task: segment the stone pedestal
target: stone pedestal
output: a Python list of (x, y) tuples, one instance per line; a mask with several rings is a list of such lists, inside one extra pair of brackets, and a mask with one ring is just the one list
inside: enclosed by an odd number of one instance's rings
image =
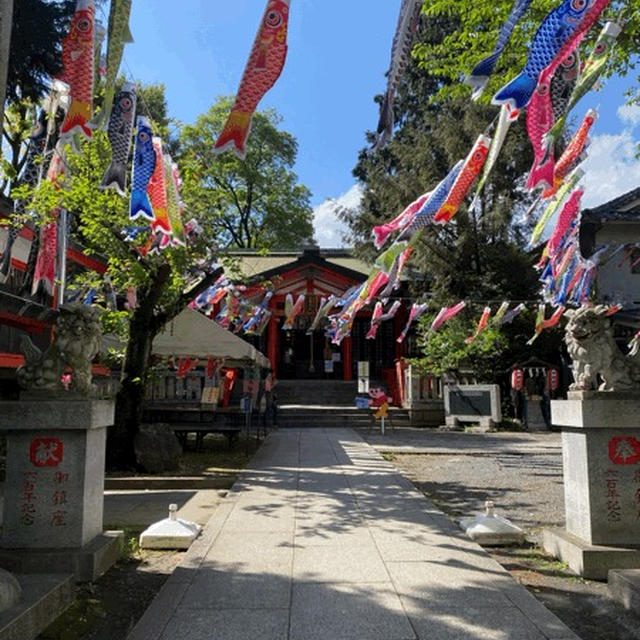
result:
[(562, 429), (566, 530), (546, 531), (544, 537), (546, 549), (565, 560), (573, 569), (588, 578), (605, 579), (608, 568), (640, 567), (640, 399), (637, 393), (595, 392), (570, 392), (568, 400), (551, 401), (552, 421)]
[[(91, 556), (114, 553), (97, 544), (102, 538), (106, 428), (113, 423), (114, 403), (108, 400), (86, 400), (75, 397), (46, 397), (0, 403), (0, 430), (7, 434), (7, 462), (2, 535), (0, 539), (0, 564), (4, 564), (3, 559), (11, 558), (11, 570), (19, 569), (24, 564), (24, 570), (29, 570), (27, 556), (40, 558), (40, 572), (48, 569), (47, 558), (48, 553), (54, 565), (50, 570), (75, 572), (78, 579), (93, 580), (98, 567), (104, 570), (102, 558), (92, 562), (77, 557), (88, 552)], [(116, 535), (104, 538), (104, 547), (110, 547), (119, 542)], [(25, 556), (24, 563), (18, 561), (22, 551)], [(63, 566), (67, 557), (69, 566)]]

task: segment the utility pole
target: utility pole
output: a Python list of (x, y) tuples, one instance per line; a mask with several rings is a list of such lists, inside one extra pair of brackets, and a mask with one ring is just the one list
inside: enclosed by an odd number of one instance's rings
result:
[(9, 60), (10, 41), (11, 37), (13, 9), (13, 0), (0, 0), (0, 132), (4, 121), (4, 108), (6, 96), (6, 89)]

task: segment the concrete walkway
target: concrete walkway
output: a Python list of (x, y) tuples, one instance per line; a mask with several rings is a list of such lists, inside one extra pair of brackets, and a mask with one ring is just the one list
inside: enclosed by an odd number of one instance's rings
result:
[(202, 537), (196, 541), (127, 640), (466, 640), (574, 640), (578, 638), (473, 542), (469, 541), (442, 513), (353, 431), (345, 429), (281, 430), (271, 434), (252, 461), (251, 472), (236, 483), (208, 523)]

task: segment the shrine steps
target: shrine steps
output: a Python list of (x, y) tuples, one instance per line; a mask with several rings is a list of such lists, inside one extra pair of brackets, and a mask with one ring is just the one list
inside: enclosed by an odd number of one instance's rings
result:
[[(368, 428), (373, 426), (372, 411), (368, 409), (359, 409), (354, 405), (357, 394), (357, 383), (353, 381), (331, 380), (280, 380), (274, 389), (277, 396), (278, 411), (277, 424), (282, 428), (316, 427), (323, 428), (339, 427)], [(409, 414), (405, 409), (390, 408), (393, 426), (409, 426)]]
[[(355, 407), (336, 406), (290, 405), (281, 405), (278, 409), (277, 425), (281, 428), (332, 428), (336, 427), (363, 428), (377, 428), (379, 423), (374, 424), (373, 413), (370, 409), (359, 409)], [(405, 426), (409, 426), (409, 416), (406, 410), (392, 407), (389, 411), (391, 422), (387, 421), (387, 428)]]
[(279, 380), (275, 388), (275, 392), (277, 396), (277, 401), (280, 406), (286, 405), (320, 406), (325, 405), (345, 407), (354, 407), (355, 399), (357, 392), (357, 383), (352, 381), (333, 380), (329, 379), (321, 380)]

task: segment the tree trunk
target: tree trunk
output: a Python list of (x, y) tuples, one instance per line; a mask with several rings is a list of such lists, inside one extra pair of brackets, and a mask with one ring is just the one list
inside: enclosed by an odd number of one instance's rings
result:
[(107, 446), (107, 468), (134, 469), (137, 465), (134, 448), (134, 439), (142, 418), (143, 405), (148, 376), (148, 369), (152, 343), (156, 333), (151, 331), (149, 319), (146, 313), (137, 313), (138, 309), (131, 320), (129, 342), (127, 346), (124, 376), (121, 388), (116, 397), (115, 422), (109, 432)]
[(134, 447), (134, 439), (141, 422), (153, 340), (166, 324), (186, 307), (188, 303), (212, 284), (224, 272), (221, 267), (208, 274), (193, 288), (179, 296), (174, 304), (165, 306), (163, 311), (158, 311), (158, 302), (171, 274), (171, 266), (166, 262), (161, 265), (154, 275), (148, 288), (138, 292), (138, 304), (131, 317), (122, 386), (116, 397), (115, 422), (109, 431), (107, 442), (107, 467), (111, 469), (135, 469), (137, 465)]

